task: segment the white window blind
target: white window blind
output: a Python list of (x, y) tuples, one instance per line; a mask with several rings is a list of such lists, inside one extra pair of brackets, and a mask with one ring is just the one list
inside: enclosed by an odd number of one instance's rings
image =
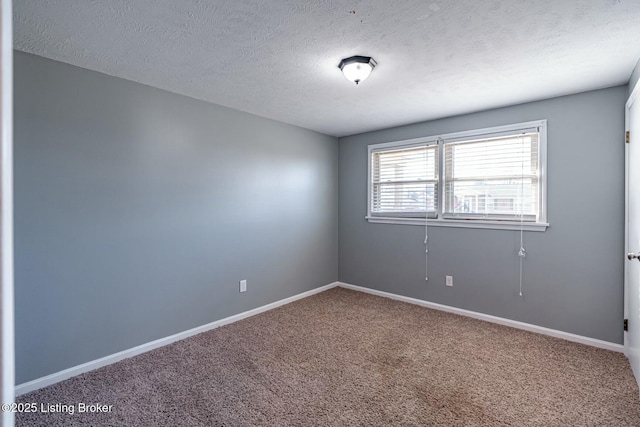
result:
[(512, 220), (534, 222), (538, 221), (539, 211), (539, 133), (534, 130), (511, 135), (444, 143), (444, 162), (443, 181), (445, 202), (443, 212), (444, 218), (461, 219), (479, 219)]
[(426, 145), (373, 151), (371, 155), (371, 200), (371, 216), (387, 216), (424, 217), (428, 215), (435, 218), (438, 211), (438, 196), (439, 192), (438, 183), (438, 144)]
[(367, 221), (377, 223), (423, 225), (428, 217), (428, 226), (503, 229), (526, 231), (545, 231), (548, 226), (546, 211), (546, 155), (547, 125), (546, 120), (533, 121), (415, 138), (408, 140), (387, 142), (368, 145), (368, 198)]

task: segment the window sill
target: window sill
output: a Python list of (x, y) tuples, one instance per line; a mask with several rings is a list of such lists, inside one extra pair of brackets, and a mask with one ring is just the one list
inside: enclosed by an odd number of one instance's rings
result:
[[(431, 219), (428, 220), (428, 227), (450, 227), (465, 228), (486, 229), (509, 230), (515, 230), (519, 231), (521, 228), (521, 223), (517, 221), (499, 221), (477, 220)], [(366, 219), (371, 223), (396, 224), (425, 226), (425, 218), (412, 218), (367, 216)], [(548, 223), (527, 223), (525, 222), (522, 227), (523, 231), (527, 231), (544, 232), (549, 225)]]

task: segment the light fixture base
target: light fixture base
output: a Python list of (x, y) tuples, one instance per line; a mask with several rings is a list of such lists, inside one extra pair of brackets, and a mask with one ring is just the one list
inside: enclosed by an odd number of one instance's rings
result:
[(377, 64), (377, 63), (372, 57), (362, 56), (353, 56), (341, 60), (338, 66), (348, 80), (355, 82), (357, 85), (368, 77)]

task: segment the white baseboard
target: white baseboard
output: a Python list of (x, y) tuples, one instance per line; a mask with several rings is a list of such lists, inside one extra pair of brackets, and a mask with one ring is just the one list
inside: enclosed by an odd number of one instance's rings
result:
[(192, 336), (262, 313), (306, 297), (325, 291), (339, 285), (338, 281), (330, 284), (308, 291), (232, 316), (160, 339), (144, 344), (73, 367), (15, 386), (15, 392), (16, 396), (24, 394), (99, 368), (117, 362), (126, 358), (132, 357)]
[(15, 386), (15, 393), (18, 396), (36, 390), (119, 361), (172, 343), (264, 312), (327, 290), (337, 286), (430, 308), (529, 331), (588, 345), (618, 352), (624, 352), (623, 345), (600, 340), (517, 321), (426, 301), (340, 282), (336, 282), (277, 301), (266, 305), (163, 338), (64, 370), (50, 375)]
[(363, 292), (429, 308), (452, 313), (498, 324), (563, 339), (570, 341), (592, 346), (618, 352), (624, 353), (624, 345), (618, 344), (583, 336), (526, 323), (472, 311), (449, 306), (409, 297), (340, 282), (338, 282), (338, 286), (348, 289)]

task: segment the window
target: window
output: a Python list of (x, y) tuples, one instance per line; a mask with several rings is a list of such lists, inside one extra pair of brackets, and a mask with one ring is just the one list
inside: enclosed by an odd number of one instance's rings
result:
[(538, 131), (520, 134), (473, 140), (465, 140), (458, 142), (444, 143), (444, 172), (445, 202), (444, 217), (472, 219), (479, 218), (520, 220), (521, 214), (526, 222), (536, 222), (539, 202), (538, 193)]
[(387, 215), (413, 217), (424, 217), (427, 211), (431, 217), (436, 218), (438, 203), (438, 145), (424, 145), (422, 146), (412, 146), (373, 152), (371, 160), (372, 164), (371, 189), (372, 207), (371, 211), (372, 215), (381, 216)]
[(519, 124), (374, 145), (369, 145), (368, 221), (373, 222), (385, 222), (422, 225), (427, 217), (430, 225), (481, 228), (500, 228), (542, 231), (546, 228), (545, 192), (546, 120)]

